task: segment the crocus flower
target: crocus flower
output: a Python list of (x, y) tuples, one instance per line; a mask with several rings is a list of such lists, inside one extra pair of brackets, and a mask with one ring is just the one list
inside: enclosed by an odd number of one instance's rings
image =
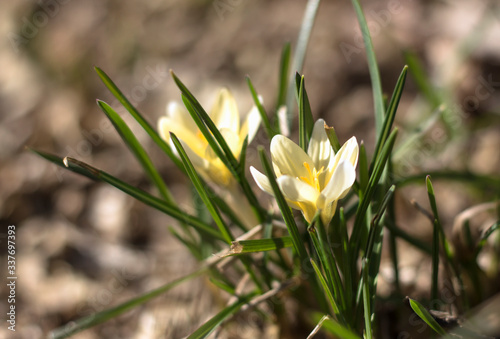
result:
[[(358, 145), (355, 136), (348, 140), (335, 155), (326, 133), (324, 120), (320, 119), (314, 125), (307, 152), (285, 136), (279, 135), (273, 137), (270, 148), (273, 166), (277, 179), (277, 183), (288, 204), (292, 208), (301, 210), (306, 220), (310, 223), (319, 209), (322, 220), (325, 224), (330, 222), (335, 212), (338, 200), (345, 196), (355, 181), (356, 175), (355, 169), (358, 157)], [(251, 166), (251, 173), (259, 187), (269, 194), (273, 194), (269, 178)]]
[[(220, 159), (216, 155), (186, 109), (174, 102), (170, 102), (167, 107), (167, 116), (161, 118), (158, 122), (158, 129), (162, 138), (166, 140), (175, 151), (175, 147), (171, 141), (169, 133), (172, 132), (179, 138), (188, 156), (200, 175), (206, 180), (225, 187), (230, 187), (234, 181), (230, 172)], [(247, 135), (249, 144), (254, 137), (260, 124), (261, 119), (257, 108), (254, 106), (249, 113), (244, 123), (240, 127), (240, 118), (237, 106), (234, 98), (228, 90), (223, 87), (219, 92), (213, 107), (209, 114), (210, 117), (226, 141), (236, 159), (239, 159), (240, 154), (243, 143)]]

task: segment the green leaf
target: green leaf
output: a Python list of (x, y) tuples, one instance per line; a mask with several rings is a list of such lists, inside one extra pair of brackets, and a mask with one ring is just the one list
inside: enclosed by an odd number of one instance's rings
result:
[(335, 131), (334, 127), (327, 126), (325, 129), (327, 135), (331, 145), (336, 154), (337, 153), (341, 147), (339, 140)]
[(403, 187), (407, 185), (416, 183), (420, 184), (424, 183), (427, 175), (431, 176), (434, 179), (463, 182), (467, 182), (483, 190), (489, 190), (496, 194), (500, 189), (500, 178), (495, 176), (481, 175), (469, 172), (446, 171), (427, 172), (427, 174), (418, 174), (399, 179), (395, 183), (397, 187)]
[(117, 113), (105, 102), (97, 100), (98, 105), (110, 120), (122, 139), (130, 149), (152, 181), (156, 186), (165, 200), (172, 203), (174, 200), (166, 185), (154, 166), (151, 160), (144, 149), (134, 135), (130, 129)]
[(431, 105), (433, 109), (437, 107), (441, 104), (442, 100), (439, 95), (437, 89), (431, 83), (426, 73), (422, 64), (415, 53), (408, 50), (403, 53), (405, 61), (408, 64), (410, 72), (419, 90), (424, 96)]
[(446, 335), (445, 331), (437, 322), (427, 310), (425, 307), (415, 300), (408, 298), (411, 307), (416, 314), (428, 325), (437, 333), (440, 335)]
[(380, 76), (375, 54), (371, 38), (367, 22), (360, 4), (359, 0), (351, 0), (355, 10), (362, 34), (367, 55), (369, 70), (372, 86), (375, 114), (375, 125), (377, 138), (378, 140), (382, 132), (385, 108), (384, 107), (384, 102)]
[(327, 297), (330, 303), (332, 310), (335, 314), (340, 314), (339, 309), (336, 303), (331, 290), (322, 273), (316, 262), (311, 257), (310, 261), (320, 282)]
[(476, 257), (477, 257), (486, 243), (490, 235), (497, 230), (500, 229), (500, 221), (497, 221), (496, 223), (492, 225), (484, 231), (476, 247), (475, 256)]
[(291, 237), (286, 236), (284, 237), (263, 239), (247, 240), (234, 241), (232, 242), (230, 250), (226, 255), (244, 254), (249, 253), (262, 252), (278, 250), (284, 248), (292, 247), (293, 243)]
[[(309, 0), (306, 7), (298, 38), (296, 47), (294, 53), (294, 58), (291, 72), (294, 72), (302, 73), (302, 70), (309, 40), (315, 20), (320, 1), (321, 0)], [(290, 131), (293, 119), (295, 90), (294, 81), (291, 81), (288, 87), (287, 95), (287, 99), (286, 103), (289, 129)]]
[(207, 271), (207, 267), (203, 267), (198, 270), (185, 276), (168, 283), (152, 291), (130, 300), (117, 306), (85, 317), (70, 323), (54, 330), (48, 336), (53, 339), (59, 339), (66, 338), (86, 329), (97, 325), (114, 318), (130, 310), (135, 307), (139, 306), (164, 293), (175, 287), (181, 283), (201, 275)]
[(181, 210), (177, 207), (166, 202), (124, 182), (117, 178), (112, 176), (105, 172), (95, 168), (85, 163), (69, 157), (63, 159), (59, 157), (40, 151), (32, 150), (35, 153), (59, 166), (97, 181), (103, 181), (108, 183), (138, 200), (158, 210), (163, 212), (180, 221), (192, 226), (199, 231), (203, 232), (215, 239), (224, 240), (222, 236), (218, 231), (197, 218), (190, 215)]
[(187, 339), (198, 339), (205, 338), (226, 319), (230, 316), (236, 313), (241, 307), (249, 302), (251, 298), (251, 295), (241, 297), (235, 302), (225, 308), (205, 323), (189, 336)]
[(225, 223), (222, 219), (217, 208), (215, 207), (205, 189), (203, 184), (198, 175), (179, 140), (174, 133), (170, 133), (171, 140), (172, 140), (185, 167), (186, 172), (213, 219), (218, 227), (220, 232), (227, 243), (230, 243), (234, 239), (229, 229)]
[(144, 129), (156, 144), (167, 154), (177, 167), (183, 170), (182, 164), (180, 161), (172, 151), (168, 144), (162, 139), (156, 130), (151, 127), (151, 126), (144, 118), (139, 112), (129, 101), (115, 84), (104, 71), (102, 71), (99, 67), (95, 67), (95, 70), (105, 85), (110, 91)]
[(316, 312), (312, 314), (313, 321), (317, 323), (323, 320), (321, 324), (322, 328), (341, 339), (362, 339), (358, 335), (353, 332), (336, 321), (328, 317), (325, 319), (323, 314)]
[(381, 152), (381, 155), (377, 159), (375, 163), (374, 169), (370, 177), (365, 194), (361, 198), (356, 213), (356, 217), (350, 241), (350, 255), (353, 263), (357, 257), (360, 247), (363, 247), (362, 240), (365, 236), (366, 232), (365, 221), (366, 214), (371, 202), (386, 164), (394, 145), (398, 130), (395, 128), (387, 140)]
[(286, 100), (287, 90), (289, 82), (290, 66), (291, 46), (288, 41), (283, 47), (281, 55), (280, 65), (279, 82), (279, 88), (277, 101), (276, 108), (276, 112), (281, 106), (286, 105)]
[(439, 280), (438, 282), (439, 268), (439, 245), (440, 237), (438, 224), (437, 220), (434, 220), (433, 227), (432, 251), (432, 267), (431, 290), (431, 300), (438, 300), (438, 286)]
[(305, 89), (305, 81), (304, 76), (302, 76), (298, 73), (296, 73), (296, 82), (298, 95), (299, 111), (299, 144), (303, 150), (307, 153), (308, 145), (310, 139), (312, 135), (313, 125), (314, 127), (314, 122), (310, 105), (306, 90)]
[(378, 157), (380, 153), (382, 147), (385, 143), (390, 133), (403, 90), (407, 74), (408, 66), (405, 66), (402, 71), (397, 82), (390, 101), (385, 116), (380, 135), (377, 139), (377, 141), (372, 162), (372, 168), (375, 161)]
[(293, 243), (293, 246), (300, 259), (302, 264), (309, 263), (308, 256), (300, 234), (294, 218), (286, 201), (277, 184), (275, 174), (267, 158), (264, 150), (262, 146), (259, 146), (259, 154), (262, 165), (271, 185), (275, 197)]
[(375, 292), (370, 290), (369, 265), (369, 259), (365, 257), (362, 261), (362, 288), (363, 302), (365, 329), (366, 339), (370, 339), (373, 338), (373, 334), (372, 330), (371, 321), (372, 317), (371, 304), (372, 297), (371, 293)]
[(252, 96), (254, 103), (256, 106), (258, 110), (262, 120), (266, 134), (270, 140), (275, 134), (276, 134), (271, 126), (270, 122), (264, 107), (263, 106), (259, 99), (259, 97), (253, 85), (249, 76), (246, 76), (246, 80)]
[(366, 190), (368, 183), (369, 179), (369, 175), (368, 162), (367, 158), (366, 149), (363, 141), (361, 141), (359, 151), (359, 181), (360, 195), (364, 194)]

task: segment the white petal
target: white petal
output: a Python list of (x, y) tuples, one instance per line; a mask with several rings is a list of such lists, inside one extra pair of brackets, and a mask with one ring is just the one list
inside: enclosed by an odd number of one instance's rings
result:
[(351, 163), (353, 167), (356, 167), (358, 158), (359, 148), (356, 138), (353, 136), (346, 142), (344, 144), (341, 148), (337, 153), (330, 163), (329, 168), (334, 169), (341, 161), (347, 160)]
[(256, 106), (254, 106), (249, 113), (245, 121), (240, 130), (240, 138), (242, 142), (248, 134), (248, 143), (249, 145), (255, 136), (260, 126), (261, 122), (261, 117), (258, 110)]
[(235, 100), (231, 93), (227, 89), (223, 88), (219, 92), (215, 102), (212, 109), (210, 116), (216, 126), (219, 130), (223, 128), (227, 128), (231, 130), (235, 133), (238, 133), (240, 127), (239, 114)]
[(299, 146), (289, 139), (281, 135), (277, 135), (272, 138), (270, 148), (272, 157), (273, 165), (279, 169), (280, 175), (289, 175), (293, 177), (309, 177), (309, 173), (303, 164), (307, 162), (312, 170), (314, 168), (314, 164), (311, 159)]
[(349, 161), (342, 161), (336, 168), (330, 180), (327, 185), (321, 193), (318, 199), (318, 207), (323, 208), (330, 203), (335, 200), (339, 199), (346, 189), (350, 188), (353, 184), (355, 180), (356, 176), (355, 169)]
[(308, 154), (314, 162), (315, 166), (318, 170), (322, 167), (327, 168), (329, 164), (330, 160), (334, 155), (334, 153), (326, 133), (325, 130), (325, 123), (323, 119), (318, 119), (314, 125), (312, 135), (309, 143), (308, 150)]
[(252, 166), (251, 165), (250, 170), (251, 174), (259, 187), (259, 188), (268, 193), (272, 195), (273, 195), (273, 191), (271, 185), (267, 176), (260, 172)]
[(319, 193), (316, 189), (304, 182), (288, 175), (285, 175), (278, 178), (277, 182), (284, 196), (288, 199), (292, 201), (305, 202), (310, 202), (315, 204), (318, 197)]
[(167, 108), (167, 116), (178, 124), (183, 126), (187, 129), (192, 131), (196, 131), (199, 129), (189, 113), (185, 108), (185, 107), (173, 101), (168, 103)]

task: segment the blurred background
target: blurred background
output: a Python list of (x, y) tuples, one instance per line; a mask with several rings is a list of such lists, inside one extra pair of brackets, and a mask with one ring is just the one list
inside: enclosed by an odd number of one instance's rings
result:
[[(195, 270), (197, 263), (166, 229), (176, 222), (105, 184), (93, 182), (61, 169), (25, 150), (25, 146), (83, 160), (145, 190), (153, 191), (140, 167), (95, 103), (96, 98), (109, 102), (124, 118), (151, 155), (176, 198), (189, 211), (189, 194), (184, 187), (185, 179), (117, 103), (99, 79), (93, 68), (98, 65), (110, 76), (153, 126), (164, 113), (167, 102), (181, 98), (168, 72), (171, 68), (208, 109), (219, 87), (226, 86), (233, 92), (243, 115), (253, 104), (244, 77), (249, 74), (268, 111), (275, 109), (281, 48), (290, 41), (294, 50), (306, 3), (298, 0), (249, 1), (241, 0), (159, 0), (131, 1), (21, 0), (0, 2), (0, 184), (1, 272), (6, 272), (6, 226), (16, 225), (16, 333), (7, 330), (5, 320), (0, 327), (0, 338), (43, 338), (47, 332), (72, 320), (105, 309)], [(475, 0), (432, 1), (378, 0), (362, 2), (370, 26), (381, 73), (384, 92), (390, 95), (405, 62), (404, 50), (418, 56), (432, 84), (443, 91), (450, 102), (456, 105), (448, 124), (453, 126), (454, 134), (436, 124), (411, 144), (413, 152), (397, 159), (402, 175), (447, 167), (496, 176), (500, 171), (500, 94), (500, 10), (495, 1)], [(350, 0), (321, 2), (303, 70), (314, 115), (335, 128), (342, 142), (355, 135), (366, 144), (369, 153), (374, 147), (372, 94), (363, 43)], [(178, 338), (189, 334), (225, 302), (202, 277), (184, 284), (169, 293), (114, 320), (76, 335), (75, 338)], [(446, 203), (439, 205), (445, 225), (450, 229), (457, 214), (492, 194), (465, 186), (436, 182), (437, 197)], [(396, 120), (402, 136), (434, 113), (436, 108), (418, 93), (415, 79), (409, 75)], [(399, 252), (403, 287), (412, 297), (429, 290), (429, 265), (422, 265), (420, 252), (406, 246)], [(427, 206), (424, 186), (414, 186), (398, 196), (403, 228), (427, 241), (431, 236), (432, 225), (408, 203), (412, 198)], [(232, 338), (277, 337), (272, 326), (259, 326), (257, 321), (243, 318), (222, 336)], [(0, 312), (3, 320), (8, 309), (5, 273), (1, 275)], [(250, 150), (249, 163), (257, 163), (256, 145), (269, 145), (263, 133), (259, 133)], [(389, 295), (391, 271), (387, 266), (379, 287), (380, 293)]]

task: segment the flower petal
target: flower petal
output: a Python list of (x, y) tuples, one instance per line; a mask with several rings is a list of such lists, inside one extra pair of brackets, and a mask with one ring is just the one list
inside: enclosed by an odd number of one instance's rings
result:
[(323, 167), (326, 169), (329, 165), (330, 159), (334, 157), (334, 153), (326, 133), (325, 130), (325, 123), (323, 119), (318, 119), (315, 123), (313, 129), (312, 135), (309, 143), (308, 150), (308, 154), (311, 158), (315, 165), (315, 168), (318, 170)]
[(288, 199), (292, 201), (305, 202), (310, 202), (315, 204), (318, 197), (319, 193), (316, 189), (304, 182), (288, 175), (284, 175), (277, 178), (277, 182), (284, 196)]
[(351, 163), (353, 167), (356, 167), (358, 158), (359, 148), (356, 138), (353, 136), (347, 141), (343, 145), (336, 154), (330, 163), (329, 168), (334, 169), (341, 161), (347, 160)]
[[(201, 157), (194, 151), (191, 148), (185, 141), (179, 138), (179, 140), (187, 155), (190, 160), (195, 168), (198, 170), (204, 170), (208, 168), (209, 163), (205, 158)], [(177, 148), (173, 147), (176, 154), (177, 154)]]
[(240, 125), (238, 108), (235, 100), (231, 93), (226, 88), (222, 88), (219, 92), (216, 100), (212, 108), (210, 116), (214, 123), (218, 129), (226, 128), (231, 130), (238, 135)]
[(260, 126), (261, 122), (261, 117), (258, 110), (254, 105), (248, 114), (246, 119), (241, 128), (239, 134), (242, 144), (248, 134), (248, 144), (250, 144), (257, 132)]
[(180, 105), (176, 102), (173, 101), (168, 103), (166, 110), (168, 117), (179, 124), (183, 126), (187, 129), (193, 132), (199, 130), (196, 124), (189, 113), (184, 106)]
[(333, 217), (335, 213), (338, 201), (339, 200), (334, 200), (334, 201), (326, 205), (321, 211), (321, 218), (324, 225), (328, 225)]
[(356, 176), (355, 169), (349, 161), (342, 161), (335, 169), (333, 174), (330, 180), (327, 185), (321, 193), (318, 199), (317, 204), (319, 208), (323, 209), (330, 203), (335, 200), (338, 200), (345, 190), (350, 188), (353, 184), (355, 180)]
[(242, 145), (243, 143), (238, 134), (234, 133), (232, 130), (225, 128), (221, 128), (220, 132), (230, 149), (234, 156), (238, 159), (240, 154)]
[(200, 139), (190, 130), (184, 125), (178, 121), (168, 117), (161, 117), (158, 122), (158, 130), (161, 137), (165, 140), (174, 148), (170, 141), (170, 132), (173, 132), (178, 138), (186, 143), (198, 156), (203, 157), (205, 153), (207, 147), (207, 143), (205, 139)]
[(275, 172), (277, 176), (284, 175), (289, 175), (293, 177), (309, 177), (309, 173), (303, 164), (308, 163), (311, 169), (314, 168), (314, 164), (311, 159), (299, 146), (289, 139), (281, 135), (275, 135), (272, 140), (270, 147), (273, 165), (276, 172), (276, 166), (279, 170), (279, 173)]
[(252, 166), (251, 165), (250, 170), (251, 174), (259, 187), (259, 188), (268, 193), (272, 195), (274, 195), (271, 185), (267, 176), (262, 173)]

